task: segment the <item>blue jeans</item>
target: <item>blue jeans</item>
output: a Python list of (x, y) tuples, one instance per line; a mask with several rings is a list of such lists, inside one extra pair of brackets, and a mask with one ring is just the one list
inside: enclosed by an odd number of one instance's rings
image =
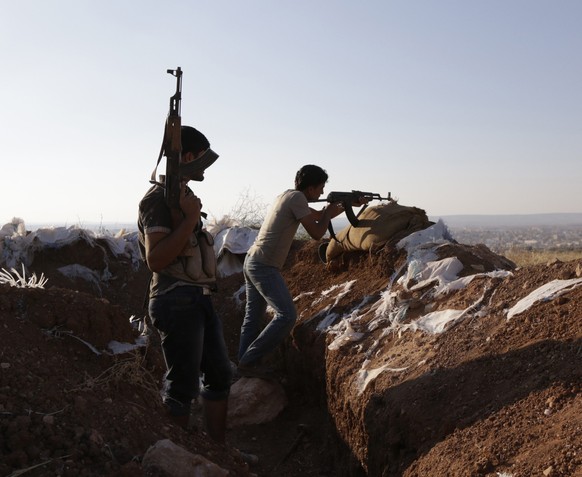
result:
[[(214, 311), (210, 296), (203, 295), (202, 288), (193, 286), (180, 286), (163, 295), (152, 298), (149, 303), (149, 314), (153, 324), (159, 332), (167, 371), (164, 379), (163, 400), (172, 415), (189, 414), (191, 401), (199, 394), (204, 398), (210, 400), (222, 400), (228, 398), (232, 376), (232, 370), (223, 334), (222, 323)], [(200, 389), (200, 377), (202, 373), (202, 389)]]
[[(247, 365), (258, 361), (267, 354), (273, 351), (290, 333), (295, 323), (297, 316), (295, 305), (280, 271), (275, 267), (262, 264), (247, 256), (243, 268), (246, 286), (246, 302), (245, 317), (241, 329), (241, 335), (239, 349), (239, 364)], [(261, 321), (268, 305), (275, 309), (275, 316), (262, 331)]]

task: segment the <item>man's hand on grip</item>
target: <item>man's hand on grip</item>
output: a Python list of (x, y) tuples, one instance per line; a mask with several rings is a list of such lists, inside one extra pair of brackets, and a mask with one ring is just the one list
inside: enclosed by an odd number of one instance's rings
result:
[(180, 200), (180, 207), (186, 218), (194, 219), (197, 222), (200, 218), (202, 205), (200, 199), (187, 187), (186, 183), (181, 183)]

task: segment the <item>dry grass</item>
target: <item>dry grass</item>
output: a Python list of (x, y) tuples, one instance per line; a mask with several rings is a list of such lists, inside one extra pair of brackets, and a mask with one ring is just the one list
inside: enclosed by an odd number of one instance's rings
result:
[(582, 259), (582, 250), (537, 250), (515, 249), (509, 249), (499, 253), (520, 266), (525, 266), (551, 263), (557, 260), (564, 262), (580, 259)]
[(0, 284), (6, 283), (13, 287), (24, 288), (44, 288), (44, 286), (48, 280), (42, 273), (39, 279), (34, 272), (31, 277), (26, 278), (26, 271), (23, 263), (22, 265), (22, 275), (13, 267), (9, 271), (4, 268), (0, 269)]
[(136, 386), (151, 394), (153, 398), (159, 397), (159, 390), (155, 379), (145, 365), (145, 356), (138, 352), (134, 352), (121, 356), (123, 357), (114, 356), (114, 364), (96, 377), (87, 376), (85, 381), (70, 391), (90, 390), (99, 387), (109, 387), (115, 389), (122, 385), (127, 385)]

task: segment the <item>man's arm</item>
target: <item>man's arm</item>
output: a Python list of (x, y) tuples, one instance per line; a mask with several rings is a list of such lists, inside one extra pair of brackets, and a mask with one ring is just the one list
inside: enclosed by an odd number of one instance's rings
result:
[(162, 270), (175, 260), (175, 259), (187, 244), (190, 237), (200, 219), (200, 212), (201, 206), (200, 199), (190, 192), (183, 186), (180, 195), (180, 206), (184, 216), (177, 218), (176, 224), (171, 233), (158, 232), (150, 233), (145, 235), (146, 260), (151, 271), (158, 272)]
[(310, 208), (311, 213), (299, 221), (311, 237), (317, 240), (321, 239), (326, 232), (331, 219), (335, 217), (343, 212), (343, 208), (341, 203), (331, 203), (325, 207), (320, 211), (315, 210)]

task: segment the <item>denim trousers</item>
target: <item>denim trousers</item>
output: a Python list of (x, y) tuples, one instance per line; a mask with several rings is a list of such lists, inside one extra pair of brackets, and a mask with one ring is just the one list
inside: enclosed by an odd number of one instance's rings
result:
[[(246, 302), (245, 315), (241, 330), (241, 335), (239, 349), (239, 364), (247, 365), (258, 361), (277, 347), (290, 333), (295, 323), (297, 316), (295, 305), (282, 275), (278, 268), (260, 263), (247, 256), (244, 263), (243, 269), (246, 287)], [(262, 320), (268, 304), (275, 310), (275, 317), (262, 329)]]
[(191, 401), (199, 394), (204, 398), (210, 400), (222, 400), (228, 398), (232, 376), (232, 370), (223, 334), (222, 322), (215, 313), (210, 296), (203, 294), (201, 287), (191, 286), (180, 286), (164, 294), (151, 299), (149, 305), (149, 314), (153, 324), (160, 334), (162, 349), (167, 369), (164, 380), (164, 387), (162, 393), (163, 400), (172, 415), (189, 414)]

